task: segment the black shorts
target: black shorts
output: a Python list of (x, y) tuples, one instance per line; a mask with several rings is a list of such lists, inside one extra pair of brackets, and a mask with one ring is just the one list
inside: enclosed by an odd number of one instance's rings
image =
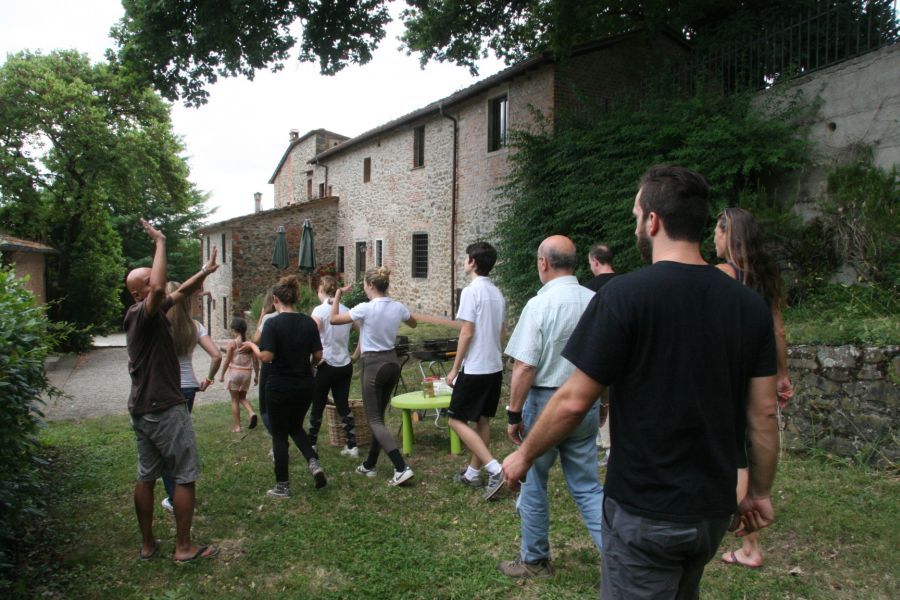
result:
[(478, 421), (481, 417), (494, 418), (497, 412), (502, 384), (502, 370), (495, 373), (468, 375), (461, 370), (457, 377), (452, 394), (448, 413), (451, 418), (468, 422)]

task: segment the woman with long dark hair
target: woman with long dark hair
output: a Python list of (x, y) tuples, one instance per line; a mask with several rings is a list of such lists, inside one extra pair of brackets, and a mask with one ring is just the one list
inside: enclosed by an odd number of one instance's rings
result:
[(356, 305), (346, 313), (340, 312), (341, 289), (337, 290), (331, 306), (331, 324), (335, 326), (356, 321), (360, 323), (359, 347), (362, 352), (360, 362), (360, 378), (367, 421), (373, 437), (366, 460), (357, 467), (357, 472), (370, 478), (376, 476), (376, 466), (380, 449), (384, 450), (393, 464), (394, 474), (388, 483), (392, 486), (402, 485), (414, 476), (413, 471), (405, 462), (392, 434), (384, 422), (384, 413), (390, 401), (392, 392), (400, 376), (400, 364), (395, 351), (395, 341), (398, 328), (401, 322), (416, 328), (417, 322), (405, 305), (388, 297), (390, 270), (384, 266), (367, 270), (364, 279), (364, 290), (370, 301)]
[(325, 474), (318, 461), (318, 455), (302, 427), (304, 418), (313, 400), (314, 386), (313, 366), (320, 362), (322, 354), (321, 342), (315, 322), (308, 316), (295, 311), (294, 306), (299, 296), (299, 284), (296, 276), (290, 275), (280, 279), (273, 289), (274, 305), (278, 314), (267, 322), (259, 344), (245, 342), (242, 347), (250, 349), (259, 360), (270, 365), (266, 386), (266, 398), (271, 429), (276, 483), (266, 494), (273, 497), (285, 498), (291, 495), (289, 480), (289, 445), (288, 438), (292, 439), (308, 462), (308, 467), (317, 488), (325, 487), (326, 480)]
[[(782, 282), (775, 262), (765, 250), (763, 233), (758, 223), (751, 213), (741, 208), (725, 208), (719, 216), (715, 231), (716, 255), (726, 261), (716, 266), (730, 276), (758, 292), (769, 306), (774, 321), (777, 358), (777, 395), (779, 404), (782, 408), (794, 394), (787, 368), (787, 345), (782, 315), (783, 301)], [(741, 549), (722, 554), (722, 560), (728, 564), (753, 568), (762, 567), (762, 555), (757, 532), (745, 535)], [(742, 500), (748, 490), (748, 475), (746, 455), (738, 457), (739, 466), (737, 491), (738, 501)]]

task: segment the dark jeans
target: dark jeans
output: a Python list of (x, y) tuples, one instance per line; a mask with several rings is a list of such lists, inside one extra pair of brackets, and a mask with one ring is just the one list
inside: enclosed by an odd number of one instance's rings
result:
[(309, 437), (312, 444), (317, 444), (317, 439), (321, 426), (329, 392), (331, 392), (337, 411), (341, 418), (347, 441), (346, 446), (350, 448), (356, 447), (355, 422), (348, 401), (353, 369), (352, 363), (339, 367), (335, 367), (323, 362), (318, 367), (315, 382), (316, 390), (309, 421)]
[(269, 389), (266, 393), (271, 427), (273, 453), (276, 482), (289, 482), (288, 466), (289, 462), (289, 438), (293, 440), (307, 461), (313, 458), (318, 458), (317, 453), (313, 450), (308, 437), (302, 426), (305, 416), (311, 405), (314, 389), (310, 388), (299, 388), (289, 391), (273, 390)]
[(268, 363), (261, 363), (260, 365), (258, 391), (259, 405), (259, 411), (260, 417), (267, 431), (271, 434), (271, 425), (268, 410), (268, 406), (266, 392), (266, 388), (268, 377), (268, 373), (270, 366)]
[[(190, 387), (192, 388), (181, 388), (181, 392), (187, 403), (188, 413), (192, 412), (193, 405), (198, 388)], [(165, 474), (161, 477), (168, 497), (171, 503), (174, 499), (175, 484), (174, 479), (169, 475)]]
[(699, 597), (699, 585), (705, 566), (715, 554), (730, 522), (730, 517), (717, 517), (690, 523), (684, 523), (654, 520), (632, 514), (607, 495), (604, 504), (602, 526), (603, 548), (600, 597), (604, 600), (660, 598), (695, 599)]
[(380, 449), (384, 449), (385, 453), (390, 454), (397, 449), (396, 441), (384, 421), (384, 413), (390, 402), (392, 392), (400, 376), (400, 366), (394, 350), (379, 352), (364, 352), (360, 361), (360, 378), (366, 418), (372, 433), (372, 439), (367, 459), (364, 463), (368, 468), (375, 468)]

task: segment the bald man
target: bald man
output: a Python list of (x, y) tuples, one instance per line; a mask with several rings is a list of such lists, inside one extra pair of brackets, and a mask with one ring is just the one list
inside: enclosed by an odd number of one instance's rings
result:
[(143, 544), (138, 555), (141, 560), (150, 560), (159, 554), (160, 542), (153, 534), (154, 488), (156, 480), (164, 474), (170, 475), (176, 483), (173, 502), (176, 527), (176, 545), (174, 555), (176, 562), (184, 562), (216, 556), (218, 548), (205, 545), (193, 545), (191, 538), (191, 526), (195, 502), (195, 486), (198, 470), (195, 436), (187, 406), (180, 390), (180, 370), (171, 327), (165, 313), (175, 302), (199, 288), (206, 276), (218, 269), (215, 250), (200, 272), (190, 278), (171, 295), (166, 297), (167, 264), (165, 235), (141, 218), (141, 225), (155, 244), (153, 267), (134, 269), (126, 277), (126, 285), (135, 302), (127, 311), (124, 322), (132, 383), (128, 406), (137, 443), (138, 465), (134, 502)]
[[(580, 285), (573, 273), (576, 265), (576, 247), (568, 237), (556, 235), (543, 240), (537, 252), (537, 272), (543, 286), (525, 306), (504, 353), (514, 359), (508, 410), (508, 437), (516, 445), (521, 444), (556, 389), (566, 381), (574, 369), (573, 365), (559, 355), (595, 293)], [(575, 501), (598, 550), (601, 550), (601, 517), (603, 489), (598, 480), (598, 458), (595, 445), (600, 415), (598, 402), (583, 418), (569, 436), (537, 458), (528, 472), (517, 500), (517, 511), (521, 520), (521, 540), (519, 556), (514, 560), (500, 563), (497, 568), (507, 576), (519, 578), (551, 576), (547, 485), (549, 472), (558, 456), (571, 495)]]

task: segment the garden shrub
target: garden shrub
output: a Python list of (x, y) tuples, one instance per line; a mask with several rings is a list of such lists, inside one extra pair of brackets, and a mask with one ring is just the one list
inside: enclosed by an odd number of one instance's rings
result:
[(35, 305), (34, 296), (25, 289), (10, 267), (0, 267), (0, 479), (3, 483), (0, 487), (0, 590), (9, 582), (9, 574), (13, 566), (13, 550), (23, 525), (41, 513), (41, 484), (38, 473), (37, 436), (42, 417), (40, 395), (51, 390), (45, 375), (44, 364), (52, 342), (44, 309)]

